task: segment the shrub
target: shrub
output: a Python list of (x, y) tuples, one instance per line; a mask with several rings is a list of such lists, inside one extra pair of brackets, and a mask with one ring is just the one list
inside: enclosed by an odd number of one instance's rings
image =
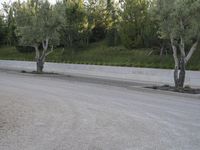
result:
[(16, 46), (17, 51), (21, 53), (33, 53), (35, 50), (33, 47), (25, 46)]
[(113, 28), (113, 29), (108, 30), (106, 36), (106, 41), (108, 46), (116, 46), (120, 44), (120, 39), (119, 34), (117, 30), (118, 29)]

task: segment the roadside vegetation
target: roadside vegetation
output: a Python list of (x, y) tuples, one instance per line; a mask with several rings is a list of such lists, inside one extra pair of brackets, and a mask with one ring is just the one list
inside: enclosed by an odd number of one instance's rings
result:
[[(133, 49), (131, 50), (121, 46), (110, 47), (105, 44), (105, 42), (92, 43), (89, 47), (80, 49), (68, 48), (69, 49), (58, 48), (51, 54), (47, 57), (47, 61), (49, 62), (64, 63), (81, 64), (102, 65), (115, 66), (138, 67), (154, 68), (173, 69), (174, 63), (173, 59), (170, 54), (166, 54), (162, 56), (159, 55), (159, 49), (149, 49), (145, 48), (137, 49)], [(0, 48), (0, 59), (5, 60), (14, 60), (31, 61), (35, 61), (35, 55), (34, 51), (30, 52), (20, 52), (14, 47), (7, 47), (5, 46)], [(191, 61), (188, 65), (187, 69), (192, 70), (200, 70), (200, 51), (196, 51)]]

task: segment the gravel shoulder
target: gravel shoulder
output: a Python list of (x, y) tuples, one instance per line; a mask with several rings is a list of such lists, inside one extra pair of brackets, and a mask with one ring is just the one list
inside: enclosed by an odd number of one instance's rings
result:
[(68, 149), (73, 150), (153, 150), (157, 149), (160, 150), (197, 150), (200, 146), (200, 100), (193, 98), (185, 97), (174, 95), (150, 92), (145, 92), (128, 88), (124, 85), (120, 86), (116, 84), (92, 82), (70, 78), (68, 79), (55, 76), (26, 75), (13, 72), (0, 71), (0, 149), (5, 150), (64, 150)]

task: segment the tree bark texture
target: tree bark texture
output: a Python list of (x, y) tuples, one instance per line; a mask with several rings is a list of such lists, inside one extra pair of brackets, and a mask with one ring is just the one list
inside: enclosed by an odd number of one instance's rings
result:
[(42, 73), (43, 71), (44, 65), (44, 61), (40, 59), (38, 59), (37, 62), (37, 73)]
[(185, 64), (186, 66), (184, 59), (185, 58), (181, 58), (179, 62), (179, 65), (177, 66), (175, 66), (174, 73), (174, 77), (175, 87), (178, 89), (185, 87), (184, 86), (186, 72), (185, 69)]
[(37, 73), (42, 73), (43, 71), (45, 60), (48, 55), (53, 52), (53, 48), (54, 50), (53, 45), (50, 50), (48, 50), (49, 40), (47, 37), (42, 43), (43, 49), (41, 52), (39, 49), (39, 45), (35, 44), (33, 47), (35, 48), (36, 56), (36, 63)]
[[(188, 54), (186, 56), (185, 49), (185, 43), (183, 38), (181, 36), (180, 38), (181, 40), (179, 44), (175, 44), (173, 36), (170, 37), (171, 42), (171, 46), (172, 46), (174, 60), (175, 64), (174, 73), (174, 80), (175, 86), (178, 90), (179, 89), (184, 87), (186, 72), (186, 66), (189, 60), (190, 59), (197, 48), (198, 42), (199, 40), (196, 41), (192, 46)], [(180, 57), (177, 52), (177, 51), (178, 47), (180, 51)], [(177, 45), (179, 46), (176, 46)]]

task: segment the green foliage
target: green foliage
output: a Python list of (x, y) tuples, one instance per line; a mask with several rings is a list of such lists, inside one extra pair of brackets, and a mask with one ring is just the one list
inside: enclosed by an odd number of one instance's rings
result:
[(63, 14), (63, 21), (64, 19), (63, 25), (60, 32), (61, 34), (61, 43), (66, 47), (71, 47), (75, 46), (82, 47), (84, 44), (85, 42), (87, 45), (87, 34), (85, 30), (86, 18), (86, 16), (85, 11), (83, 7), (83, 3), (80, 1), (77, 2), (73, 1), (67, 1), (64, 5), (65, 14)]
[(4, 17), (0, 16), (0, 45), (3, 45), (5, 41), (6, 37), (6, 32), (5, 21), (4, 23), (3, 18)]
[(87, 14), (88, 28), (90, 32), (90, 42), (97, 42), (102, 40), (105, 39), (106, 35), (106, 32), (109, 27), (111, 22), (110, 17), (109, 11), (107, 7), (107, 4), (105, 0), (99, 0), (94, 1), (92, 0), (87, 1), (89, 2), (87, 8)]
[(10, 47), (6, 46), (2, 46), (0, 49), (0, 59), (5, 60), (22, 60), (33, 61), (34, 59), (34, 54), (32, 53), (28, 53), (24, 54), (26, 53), (21, 53), (18, 51), (17, 51), (16, 47), (12, 47), (8, 46)]
[(107, 31), (106, 40), (108, 46), (116, 46), (120, 44), (120, 37), (117, 29), (116, 28), (112, 28)]
[(16, 44), (18, 40), (15, 32), (16, 27), (16, 23), (14, 13), (14, 6), (12, 6), (8, 5), (5, 1), (3, 4), (4, 14), (6, 16), (1, 16), (3, 17), (4, 27), (5, 36), (4, 39), (4, 43), (8, 45), (12, 46)]
[[(186, 52), (188, 52), (194, 42), (199, 38), (200, 30), (200, 0), (128, 0), (120, 1), (119, 4), (112, 0), (65, 0), (54, 5), (45, 0), (29, 0), (26, 2), (15, 2), (10, 6), (4, 4), (5, 18), (0, 17), (0, 44), (5, 43), (8, 45), (18, 45), (17, 41), (24, 47), (16, 47), (19, 52), (29, 51), (26, 46), (39, 46), (47, 39), (49, 39), (49, 46), (55, 45), (61, 47), (60, 51), (51, 54), (47, 60), (60, 62), (62, 61), (76, 63), (98, 64), (105, 65), (135, 66), (171, 68), (173, 64), (172, 52), (168, 52), (168, 56), (159, 57), (160, 50), (159, 47), (166, 45), (164, 48), (170, 49), (168, 45), (170, 35), (173, 36), (176, 47), (180, 42), (180, 37), (184, 38)], [(199, 69), (199, 53), (196, 53), (188, 67), (194, 69)], [(17, 51), (12, 51), (20, 59), (22, 59), (23, 54), (18, 55)], [(31, 59), (32, 54), (27, 54), (29, 59)], [(151, 55), (147, 55), (156, 47)], [(194, 59), (198, 65), (195, 65)], [(178, 51), (178, 55), (182, 54)], [(119, 46), (120, 43), (124, 46)], [(65, 52), (62, 48), (64, 46)], [(103, 41), (102, 43), (96, 43)], [(11, 51), (6, 48), (6, 50)]]
[(107, 0), (107, 7), (108, 17), (109, 23), (107, 31), (106, 36), (107, 45), (110, 46), (116, 46), (120, 44), (121, 42), (120, 36), (119, 33), (119, 23), (120, 17), (119, 13), (120, 11), (119, 7), (117, 7), (115, 3), (111, 2), (111, 0)]
[[(151, 49), (139, 49), (129, 50), (125, 48), (122, 46), (112, 47), (108, 47), (106, 43), (101, 42), (99, 43), (94, 43), (92, 44), (88, 47), (81, 50), (75, 50), (74, 54), (71, 53), (72, 49), (68, 48), (64, 50), (61, 48), (58, 49), (53, 53), (48, 56), (47, 61), (54, 62), (58, 62), (86, 64), (106, 65), (113, 66), (145, 67), (156, 68), (161, 68), (172, 69), (174, 61), (171, 55), (165, 55), (161, 58), (160, 56), (153, 52), (150, 56), (149, 51), (153, 50)], [(1, 48), (0, 49), (0, 59), (19, 60), (29, 60), (33, 61), (34, 59), (34, 54), (32, 53), (20, 53), (13, 47), (3, 47)], [(200, 51), (196, 51), (189, 64), (188, 65), (188, 69), (195, 70), (200, 70)]]
[(15, 6), (15, 15), (17, 25), (17, 29), (16, 32), (20, 39), (20, 44), (26, 46), (39, 46), (44, 40), (49, 39), (50, 44), (53, 45), (57, 45), (59, 44), (59, 40), (58, 27), (60, 23), (58, 14), (54, 8), (48, 1), (44, 1), (40, 0), (39, 1), (35, 0), (32, 0), (25, 3), (16, 3)]
[(151, 7), (150, 3), (151, 4), (148, 0), (125, 0), (125, 2), (123, 6), (123, 9), (121, 13), (122, 19), (120, 27), (120, 33), (123, 44), (128, 48), (151, 47), (157, 42), (157, 32), (156, 21), (151, 17), (150, 13)]
[(191, 44), (195, 39), (199, 38), (200, 34), (200, 13), (198, 13), (200, 10), (200, 0), (158, 0), (157, 5), (157, 10), (160, 26), (160, 33), (162, 38), (168, 38), (169, 40), (170, 36), (171, 36), (178, 41), (182, 37), (186, 43), (187, 44)]
[(16, 50), (21, 53), (33, 53), (35, 50), (33, 47), (27, 46), (16, 46)]
[[(191, 57), (194, 53), (196, 50), (200, 50), (197, 47), (199, 43), (200, 37), (200, 12), (200, 0), (181, 0), (183, 1), (177, 0), (158, 0), (157, 3), (157, 11), (158, 17), (160, 21), (160, 34), (162, 39), (170, 39), (172, 48), (173, 48), (173, 53), (175, 65), (175, 69), (180, 68), (181, 60), (183, 60), (184, 66), (185, 68), (188, 64), (189, 68), (191, 66), (188, 63), (191, 58), (193, 59), (197, 56)], [(194, 67), (196, 68), (200, 67), (198, 65)]]

